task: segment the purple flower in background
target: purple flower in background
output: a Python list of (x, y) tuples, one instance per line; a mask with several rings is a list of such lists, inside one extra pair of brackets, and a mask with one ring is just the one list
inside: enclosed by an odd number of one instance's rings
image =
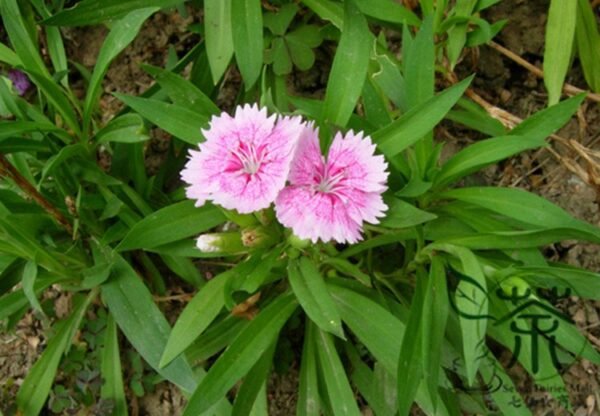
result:
[(25, 95), (27, 91), (31, 88), (31, 83), (28, 77), (22, 72), (18, 70), (9, 70), (8, 77), (11, 81), (13, 83), (14, 87), (19, 95), (20, 96)]

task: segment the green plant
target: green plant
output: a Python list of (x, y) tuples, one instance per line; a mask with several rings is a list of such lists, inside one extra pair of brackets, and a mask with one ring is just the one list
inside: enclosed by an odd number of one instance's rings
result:
[[(461, 385), (473, 388), (496, 376), (507, 388), (515, 386), (497, 357), (509, 350), (534, 380), (555, 396), (565, 385), (550, 355), (530, 356), (516, 352), (510, 327), (485, 318), (504, 316), (518, 299), (494, 297), (495, 289), (517, 294), (528, 288), (570, 290), (597, 299), (600, 276), (546, 260), (538, 248), (566, 239), (600, 242), (600, 229), (576, 219), (541, 197), (514, 188), (456, 187), (469, 174), (523, 151), (538, 148), (576, 112), (584, 96), (569, 98), (533, 115), (510, 131), (464, 95), (472, 76), (436, 93), (436, 75), (445, 80), (465, 47), (490, 40), (503, 24), (483, 22), (476, 14), (494, 1), (465, 2), (449, 10), (445, 2), (421, 1), (420, 16), (392, 1), (304, 0), (302, 6), (282, 0), (279, 14), (263, 13), (260, 0), (204, 0), (204, 39), (166, 69), (144, 66), (157, 83), (139, 96), (114, 93), (127, 107), (105, 124), (98, 110), (102, 81), (112, 60), (135, 38), (143, 22), (160, 9), (182, 4), (182, 0), (84, 0), (64, 11), (60, 2), (1, 0), (0, 11), (12, 47), (0, 44), (0, 61), (25, 72), (38, 90), (29, 102), (0, 81), (1, 108), (12, 118), (0, 124), (0, 319), (15, 323), (28, 309), (44, 310), (38, 299), (53, 284), (74, 293), (71, 314), (53, 322), (49, 343), (21, 386), (16, 401), (23, 415), (36, 415), (47, 405), (57, 410), (71, 406), (67, 387), (53, 382), (58, 371), (72, 375), (69, 365), (83, 360), (74, 340), (89, 310), (100, 303), (107, 308), (99, 364), (86, 373), (80, 399), (86, 406), (102, 403), (116, 415), (127, 414), (125, 386), (140, 395), (160, 377), (178, 386), (190, 399), (184, 415), (266, 413), (266, 382), (284, 334), (302, 333), (297, 414), (359, 414), (358, 396), (378, 414), (408, 414), (414, 401), (427, 414), (489, 413), (491, 407), (504, 414), (529, 414), (525, 407), (511, 406), (512, 393), (491, 389), (488, 396), (454, 394)], [(389, 165), (387, 214), (378, 225), (366, 225), (363, 242), (347, 245), (298, 242), (276, 220), (269, 209), (243, 216), (208, 203), (198, 208), (185, 195), (178, 178), (189, 150), (204, 141), (201, 131), (220, 110), (214, 102), (234, 54), (246, 87), (238, 102), (259, 102), (271, 111), (289, 108), (320, 125), (322, 149), (328, 149), (335, 131), (353, 129), (370, 135)], [(293, 62), (300, 70), (310, 67), (321, 39), (317, 27), (302, 21), (294, 30), (287, 30), (298, 9), (328, 23), (338, 42), (323, 101), (292, 95), (285, 89), (285, 77)], [(70, 87), (70, 68), (58, 27), (94, 24), (110, 20), (110, 29), (88, 81), (84, 100), (77, 99)], [(445, 117), (486, 135), (442, 164), (440, 157), (443, 144), (434, 140), (433, 130)], [(206, 253), (195, 248), (199, 234), (223, 232), (224, 223), (235, 238), (264, 226), (271, 238), (266, 246), (236, 245), (235, 250)], [(562, 324), (557, 339), (563, 364), (575, 355), (600, 365), (600, 356), (570, 322)], [(150, 124), (173, 135), (166, 160), (155, 175), (148, 175), (143, 160)], [(172, 328), (152, 296), (163, 296), (176, 284), (194, 294)], [(402, 32), (402, 59), (390, 52), (385, 37), (371, 31), (369, 24), (388, 26)], [(212, 256), (226, 259), (211, 269), (215, 276), (207, 281), (196, 266)], [(519, 301), (536, 301), (537, 306), (556, 310), (542, 289)], [(265, 69), (264, 46), (271, 44), (274, 77)], [(38, 36), (43, 36), (53, 65), (49, 69), (40, 52)], [(120, 332), (135, 351), (122, 363)], [(160, 376), (145, 374), (140, 358)], [(129, 380), (122, 379), (126, 362), (133, 370)], [(548, 352), (551, 340), (535, 339)], [(535, 341), (524, 339), (523, 350), (531, 350)], [(99, 156), (110, 158), (110, 166), (100, 166)], [(180, 74), (191, 63), (190, 81)], [(227, 394), (242, 379), (234, 399)], [(263, 38), (263, 23), (273, 36)], [(102, 385), (93, 384), (99, 369)]]

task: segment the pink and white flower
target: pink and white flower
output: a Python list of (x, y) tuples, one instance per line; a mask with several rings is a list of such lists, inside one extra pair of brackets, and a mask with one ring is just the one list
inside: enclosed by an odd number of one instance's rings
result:
[(304, 128), (304, 124), (299, 117), (278, 117), (274, 115), (268, 117), (266, 109), (259, 109), (257, 105), (238, 106), (233, 117), (225, 113), (212, 117), (208, 130), (201, 130), (207, 140), (199, 145), (199, 151), (190, 151), (190, 158), (181, 174), (183, 180), (189, 185), (186, 189), (186, 196), (196, 200), (196, 206), (201, 206), (207, 201), (211, 201), (227, 209), (234, 209), (241, 213), (248, 213), (267, 208), (275, 199), (278, 193), (285, 185), (298, 139)]
[(374, 154), (375, 146), (368, 136), (350, 131), (344, 136), (340, 133), (336, 134), (326, 159), (322, 156), (319, 145), (318, 131), (309, 124), (304, 130), (299, 142), (289, 175), (290, 184), (279, 193), (275, 203), (276, 214), (280, 223), (292, 229), (296, 236), (316, 243), (319, 238), (324, 242), (331, 241), (354, 243), (362, 239), (361, 233), (364, 222), (377, 223), (387, 209), (381, 195), (387, 188), (386, 183), (388, 175), (387, 164), (382, 156)]

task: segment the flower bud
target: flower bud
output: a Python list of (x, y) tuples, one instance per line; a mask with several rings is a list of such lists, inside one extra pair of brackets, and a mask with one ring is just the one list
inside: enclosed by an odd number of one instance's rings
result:
[(200, 251), (206, 253), (225, 254), (223, 255), (241, 253), (247, 251), (242, 242), (241, 234), (238, 232), (226, 232), (222, 233), (208, 233), (200, 235), (197, 240), (197, 246)]
[(245, 247), (254, 249), (259, 248), (267, 248), (272, 246), (277, 243), (279, 235), (275, 229), (262, 226), (253, 226), (242, 230), (241, 237), (242, 242)]

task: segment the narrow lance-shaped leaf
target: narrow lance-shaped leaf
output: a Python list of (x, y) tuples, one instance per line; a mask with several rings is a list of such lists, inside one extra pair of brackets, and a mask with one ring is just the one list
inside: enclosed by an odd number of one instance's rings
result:
[(101, 374), (104, 382), (101, 388), (101, 398), (111, 400), (114, 404), (113, 415), (118, 416), (127, 416), (127, 403), (125, 397), (123, 382), (123, 377), (121, 365), (116, 324), (114, 318), (109, 314), (107, 318), (104, 340), (104, 344), (101, 357)]
[(542, 229), (559, 228), (569, 228), (589, 234), (590, 241), (600, 241), (600, 228), (574, 218), (564, 210), (541, 197), (523, 190), (514, 188), (470, 187), (448, 191), (442, 194), (444, 198), (451, 198), (477, 205), (506, 216)]
[(310, 319), (318, 326), (324, 330), (334, 334), (341, 338), (345, 338), (343, 332), (341, 325), (341, 319), (324, 281), (316, 266), (311, 261), (304, 257), (299, 260), (291, 260), (288, 266), (288, 273), (289, 281), (296, 296), (302, 307)]
[(225, 217), (220, 209), (212, 205), (207, 204), (199, 208), (195, 207), (193, 201), (182, 201), (159, 210), (143, 219), (134, 225), (123, 239), (117, 248), (119, 251), (123, 251), (143, 248), (148, 249), (190, 237), (212, 228), (225, 221)]
[(429, 364), (422, 362), (425, 357), (421, 350), (423, 346), (423, 326), (421, 323), (424, 307), (425, 283), (423, 273), (417, 274), (417, 286), (411, 302), (410, 312), (405, 332), (403, 336), (399, 357), (397, 371), (397, 380), (399, 415), (404, 416), (408, 415), (416, 396), (417, 391), (423, 379), (423, 367)]
[(64, 352), (68, 347), (75, 332), (79, 325), (87, 307), (98, 292), (91, 292), (86, 299), (79, 297), (75, 298), (74, 308), (69, 317), (55, 325), (55, 334), (50, 340), (41, 356), (29, 371), (18, 392), (16, 398), (17, 404), (21, 412), (26, 416), (34, 416), (39, 414), (48, 396), (62, 356)]
[(209, 409), (220, 399), (225, 396), (228, 390), (241, 378), (245, 376), (252, 367), (260, 358), (264, 352), (275, 340), (281, 329), (298, 305), (291, 293), (287, 293), (280, 296), (261, 311), (257, 317), (252, 320), (213, 365), (204, 379), (190, 398), (187, 406), (184, 411), (183, 416), (195, 416)]
[(544, 77), (544, 81), (548, 94), (548, 105), (551, 106), (555, 104), (559, 101), (563, 85), (568, 69), (571, 57), (575, 28), (577, 17), (577, 1), (573, 0), (551, 0), (546, 27), (546, 31), (544, 49), (544, 61), (543, 65)]
[(600, 92), (600, 34), (597, 22), (596, 17), (589, 1), (585, 0), (577, 0), (577, 9), (576, 36), (578, 55), (581, 62), (585, 78), (591, 89), (596, 92)]
[(325, 120), (342, 127), (346, 125), (355, 107), (363, 87), (366, 78), (373, 38), (370, 32), (365, 18), (355, 5), (353, 0), (344, 0), (344, 24), (340, 41), (334, 59), (328, 81), (324, 107), (324, 116)]
[(296, 412), (297, 416), (311, 416), (319, 414), (319, 396), (317, 366), (317, 348), (315, 336), (316, 326), (307, 322), (305, 326), (305, 333), (300, 371), (300, 375), (298, 397)]
[(334, 344), (333, 339), (330, 334), (319, 329), (315, 329), (316, 333), (317, 355), (319, 359), (319, 368), (326, 386), (325, 390), (332, 408), (334, 416), (359, 416), (361, 413), (357, 406), (355, 398), (343, 365), (342, 364)]
[(174, 327), (170, 335), (166, 346), (160, 361), (160, 366), (163, 367), (169, 363), (189, 346), (210, 324), (217, 316), (223, 307), (225, 302), (223, 290), (229, 279), (233, 276), (234, 272), (230, 270), (220, 274), (209, 281), (194, 297), (188, 304), (176, 322)]
[(143, 69), (155, 78), (163, 91), (165, 91), (174, 103), (182, 106), (186, 106), (206, 116), (220, 113), (221, 111), (211, 99), (200, 89), (190, 81), (177, 74), (172, 71), (149, 65), (143, 65)]
[(108, 282), (102, 285), (102, 296), (116, 322), (131, 344), (146, 361), (152, 367), (161, 375), (187, 392), (193, 391), (197, 384), (195, 376), (190, 366), (183, 357), (179, 357), (163, 368), (159, 367), (160, 358), (166, 344), (170, 330), (169, 324), (154, 302), (150, 292), (127, 262), (121, 257), (117, 255), (112, 270), (112, 275)]
[[(232, 30), (231, 11), (231, 0), (204, 0), (204, 20), (206, 49), (210, 68), (214, 84), (218, 83), (228, 66), (234, 51), (233, 46)], [(233, 0), (237, 2), (242, 0)]]
[(135, 10), (151, 7), (162, 7), (160, 8), (172, 7), (185, 2), (187, 0), (83, 0), (71, 8), (65, 9), (43, 21), (43, 24), (61, 26), (75, 26), (92, 25), (100, 23), (107, 20), (118, 19)]
[(27, 29), (27, 26), (21, 14), (17, 0), (3, 0), (0, 4), (0, 9), (4, 27), (19, 58), (26, 70), (37, 72), (48, 81), (52, 80), (39, 52), (38, 48)]
[(84, 104), (83, 126), (85, 132), (89, 126), (91, 119), (92, 112), (101, 92), (102, 81), (112, 60), (135, 38), (145, 20), (158, 9), (156, 8), (146, 8), (133, 11), (114, 23), (109, 33), (103, 43), (97, 58), (91, 78), (89, 82)]
[(401, 152), (413, 144), (431, 130), (438, 124), (462, 95), (472, 80), (472, 77), (470, 77), (449, 88), (420, 105), (410, 110), (397, 120), (372, 134), (373, 139), (383, 154), (390, 158)]
[(232, 10), (231, 12), (234, 50), (237, 64), (244, 80), (246, 90), (249, 90), (255, 83), (261, 73), (263, 62), (263, 20), (260, 0), (234, 0), (232, 4)]
[(158, 100), (118, 94), (113, 94), (118, 98), (152, 123), (185, 142), (194, 145), (196, 145), (204, 140), (200, 130), (205, 127), (209, 118), (184, 106), (168, 103)]

